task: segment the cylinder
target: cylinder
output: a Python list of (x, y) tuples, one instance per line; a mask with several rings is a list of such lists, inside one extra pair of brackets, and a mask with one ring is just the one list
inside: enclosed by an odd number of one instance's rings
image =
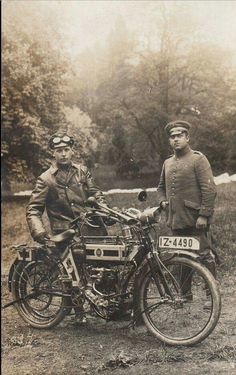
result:
[(72, 253), (77, 263), (82, 263), (86, 261), (86, 249), (84, 245), (80, 243), (77, 243), (72, 246)]

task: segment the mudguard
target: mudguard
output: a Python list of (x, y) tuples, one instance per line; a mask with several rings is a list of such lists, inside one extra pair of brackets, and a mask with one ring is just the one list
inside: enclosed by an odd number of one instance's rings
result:
[(200, 259), (200, 255), (191, 251), (184, 250), (180, 250), (174, 249), (176, 250), (171, 249), (169, 250), (162, 250), (159, 255), (161, 260), (164, 261), (167, 259), (170, 259), (174, 257), (175, 256), (186, 257), (196, 261)]
[(8, 288), (11, 293), (11, 287), (13, 274), (16, 267), (20, 261), (18, 258), (15, 258), (15, 259), (11, 265), (10, 268), (8, 276)]
[(13, 274), (16, 267), (20, 262), (29, 262), (35, 259), (35, 257), (41, 254), (45, 251), (42, 247), (36, 246), (32, 247), (25, 244), (21, 244), (23, 245), (14, 246), (17, 251), (17, 256), (11, 265), (10, 268), (8, 276), (8, 288), (11, 293), (11, 287)]

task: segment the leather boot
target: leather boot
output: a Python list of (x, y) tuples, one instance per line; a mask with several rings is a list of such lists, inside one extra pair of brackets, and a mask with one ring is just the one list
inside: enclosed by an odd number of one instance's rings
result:
[(84, 309), (82, 308), (83, 309), (76, 307), (74, 308), (75, 314), (74, 319), (72, 321), (73, 324), (76, 325), (83, 325), (87, 323), (86, 315)]
[(216, 265), (214, 261), (210, 261), (204, 260), (202, 262), (205, 267), (210, 271), (215, 279), (216, 279)]
[[(205, 266), (212, 274), (215, 279), (216, 279), (216, 265), (214, 261), (206, 261), (206, 260), (202, 262)], [(205, 303), (203, 309), (207, 310), (211, 310), (212, 306), (212, 302), (210, 298), (210, 291), (206, 286), (206, 295), (208, 298), (208, 299)]]
[(188, 267), (184, 266), (183, 266), (181, 270), (180, 281), (179, 279), (182, 295), (186, 301), (191, 301), (193, 300), (193, 296), (191, 291), (192, 277), (192, 269)]

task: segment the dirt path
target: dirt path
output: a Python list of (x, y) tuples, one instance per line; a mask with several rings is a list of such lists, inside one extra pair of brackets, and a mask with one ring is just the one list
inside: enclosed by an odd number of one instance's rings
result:
[[(139, 375), (147, 373), (151, 375), (162, 374), (170, 375), (179, 373), (184, 374), (236, 374), (236, 334), (235, 330), (236, 314), (236, 307), (235, 278), (231, 276), (224, 276), (221, 284), (223, 299), (222, 314), (219, 324), (209, 338), (195, 348), (181, 348), (165, 347), (148, 333), (144, 327), (134, 329), (126, 329), (127, 322), (119, 323), (106, 323), (98, 318), (89, 318), (87, 325), (83, 327), (74, 327), (69, 316), (58, 326), (52, 330), (41, 331), (30, 328), (20, 318), (14, 308), (10, 307), (2, 312), (2, 375), (23, 375), (32, 374), (39, 375), (43, 374), (52, 375), (97, 374), (105, 375), (110, 374), (119, 375), (128, 374)], [(4, 303), (10, 300), (6, 285), (6, 280), (4, 277), (3, 284), (2, 302)]]

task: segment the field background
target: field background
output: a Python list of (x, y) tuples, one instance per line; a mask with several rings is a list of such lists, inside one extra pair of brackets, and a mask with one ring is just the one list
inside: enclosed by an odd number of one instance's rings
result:
[[(219, 256), (220, 262), (218, 266), (218, 278), (221, 283), (222, 298), (223, 302), (221, 319), (215, 330), (209, 338), (195, 348), (175, 348), (165, 347), (146, 332), (145, 328), (138, 328), (134, 330), (124, 330), (124, 323), (111, 324), (102, 322), (98, 319), (89, 322), (87, 327), (75, 330), (68, 318), (53, 330), (40, 332), (26, 326), (12, 307), (3, 311), (2, 316), (2, 325), (3, 333), (2, 338), (3, 360), (2, 367), (4, 375), (17, 374), (23, 375), (32, 374), (32, 365), (36, 374), (93, 374), (97, 373), (106, 374), (139, 374), (148, 373), (152, 375), (157, 374), (173, 374), (177, 372), (188, 374), (234, 374), (236, 370), (236, 335), (235, 331), (236, 311), (235, 285), (236, 281), (236, 209), (235, 205), (236, 183), (217, 185), (218, 194), (216, 204), (215, 218), (212, 228), (216, 250)], [(19, 202), (2, 202), (2, 298), (4, 303), (11, 299), (6, 287), (7, 274), (11, 262), (16, 254), (10, 249), (12, 245), (31, 242), (25, 218), (26, 199)], [(110, 205), (122, 208), (134, 207), (142, 209), (149, 206), (156, 206), (155, 193), (149, 193), (147, 201), (142, 203), (137, 200), (136, 194), (132, 193), (107, 195), (107, 199)], [(157, 227), (157, 233), (168, 233), (163, 216)]]

